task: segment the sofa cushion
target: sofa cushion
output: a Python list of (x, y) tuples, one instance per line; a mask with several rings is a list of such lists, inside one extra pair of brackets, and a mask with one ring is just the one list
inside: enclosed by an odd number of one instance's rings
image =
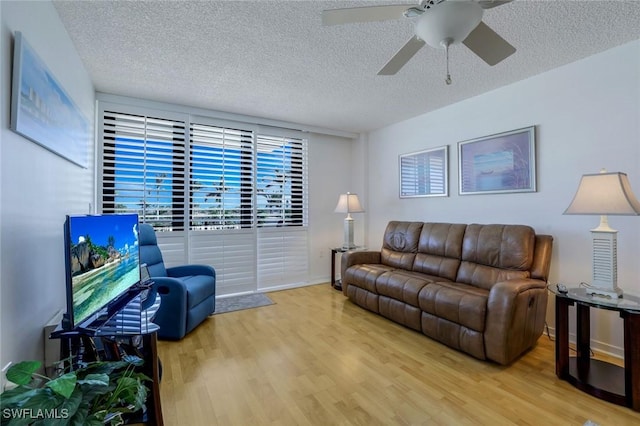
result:
[(520, 279), (529, 278), (531, 272), (527, 271), (511, 270), (506, 270), (478, 264), (470, 262), (463, 261), (460, 266), (456, 280), (457, 282), (471, 284), (480, 288), (489, 290), (496, 283), (513, 279)]
[(485, 327), (486, 312), (489, 293), (487, 290), (481, 289), (474, 286), (456, 283), (442, 282), (430, 283), (423, 287), (418, 296), (419, 306), (423, 311), (433, 315), (447, 320), (452, 323), (461, 325), (472, 330), (483, 332)]
[(346, 289), (346, 293), (348, 298), (358, 305), (375, 313), (379, 313), (379, 296), (373, 293), (362, 288), (350, 285)]
[(387, 265), (375, 264), (359, 264), (351, 266), (346, 269), (342, 278), (345, 281), (349, 283), (349, 285), (365, 289), (372, 293), (377, 294), (376, 285), (376, 281), (379, 276), (386, 272), (392, 271), (395, 269)]
[(463, 240), (462, 253), (462, 260), (503, 269), (529, 270), (532, 266), (535, 243), (535, 232), (531, 227), (523, 225), (489, 225), (470, 224), (466, 228)]
[(418, 249), (413, 266), (413, 271), (422, 272), (427, 274), (434, 275), (451, 280), (455, 279), (460, 262), (462, 251), (462, 243), (466, 227), (467, 226), (463, 224), (431, 223), (424, 223), (419, 239)]
[(390, 221), (384, 233), (383, 244), (381, 252), (381, 263), (396, 268), (411, 270), (414, 261), (418, 246), (418, 242), (423, 224), (422, 222), (410, 222)]
[(531, 227), (522, 225), (486, 225), (472, 224), (467, 226), (463, 240), (462, 253), (462, 260), (455, 281), (474, 285), (482, 288), (489, 289), (497, 282), (509, 279), (520, 278), (528, 278), (530, 274), (529, 270), (533, 263), (535, 243), (535, 232)]
[(411, 328), (417, 331), (421, 331), (421, 313), (420, 309), (392, 298), (386, 297), (381, 295), (379, 298), (379, 314), (396, 322)]
[(376, 280), (376, 289), (378, 294), (386, 296), (411, 305), (417, 307), (419, 306), (418, 301), (418, 295), (420, 291), (427, 283), (435, 281), (439, 279), (438, 277), (430, 276), (414, 272), (399, 270), (382, 273)]
[(479, 359), (486, 360), (485, 347), (483, 333), (473, 330), (461, 325), (422, 311), (421, 318), (421, 326), (423, 334), (435, 339), (453, 348), (463, 351)]

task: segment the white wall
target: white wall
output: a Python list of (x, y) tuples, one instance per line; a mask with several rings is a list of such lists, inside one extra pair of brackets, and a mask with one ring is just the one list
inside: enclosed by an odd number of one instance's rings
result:
[[(640, 41), (635, 41), (563, 67), (421, 116), (370, 133), (368, 152), (368, 233), (370, 247), (380, 247), (385, 224), (391, 219), (472, 223), (521, 223), (533, 226), (537, 232), (551, 234), (555, 237), (550, 283), (562, 282), (570, 286), (591, 279), (591, 238), (589, 230), (598, 224), (600, 218), (589, 216), (562, 216), (572, 199), (582, 174), (598, 172), (601, 168), (627, 173), (636, 196), (640, 196)], [(537, 134), (538, 189), (536, 193), (458, 196), (457, 142), (532, 125), (536, 125)], [(399, 199), (397, 155), (443, 145), (450, 145), (449, 171), (451, 196), (445, 198)], [(619, 284), (625, 291), (640, 295), (640, 217), (615, 216), (610, 218), (611, 227), (618, 230), (618, 254)], [(594, 347), (620, 354), (623, 342), (620, 320), (613, 313), (598, 311), (592, 313), (592, 336)], [(547, 317), (548, 324), (554, 325), (552, 296)]]
[[(358, 142), (343, 138), (316, 134), (311, 134), (309, 138), (309, 243), (309, 279), (311, 283), (327, 282), (330, 274), (331, 255), (330, 248), (342, 245), (343, 237), (343, 222), (346, 215), (334, 213), (339, 194), (350, 192), (358, 192), (354, 185), (352, 148)], [(362, 223), (358, 215), (354, 215), (356, 222), (359, 226), (355, 230), (355, 239), (357, 243), (362, 242), (364, 235)]]
[[(90, 79), (52, 4), (48, 2), (24, 2), (2, 1), (0, 5), (2, 21), (1, 28), (1, 76), (0, 180), (1, 184), (0, 197), (0, 307), (0, 365), (23, 360), (43, 358), (43, 327), (57, 312), (65, 307), (65, 280), (63, 242), (63, 225), (66, 214), (89, 213), (89, 206), (93, 199), (93, 160), (89, 169), (83, 169), (9, 130), (10, 112), (11, 74), (14, 31), (21, 31), (26, 39), (91, 123), (91, 135), (93, 135), (95, 92)], [(93, 145), (89, 139), (91, 146), (90, 158), (93, 159)]]

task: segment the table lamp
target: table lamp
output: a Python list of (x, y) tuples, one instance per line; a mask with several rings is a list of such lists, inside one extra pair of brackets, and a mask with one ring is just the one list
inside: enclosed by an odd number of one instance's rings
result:
[(359, 213), (364, 212), (357, 195), (348, 192), (345, 194), (341, 194), (339, 197), (338, 203), (335, 209), (335, 213), (347, 213), (347, 216), (344, 221), (344, 238), (343, 249), (351, 249), (356, 248), (353, 235), (353, 218), (351, 217), (351, 213)]
[(604, 169), (598, 174), (587, 174), (582, 176), (579, 186), (571, 204), (563, 214), (590, 215), (600, 215), (600, 225), (596, 228), (591, 230), (593, 245), (592, 272), (592, 283), (587, 288), (587, 293), (615, 298), (622, 297), (623, 293), (617, 285), (617, 231), (609, 227), (607, 215), (640, 215), (640, 203), (633, 193), (627, 175), (619, 172), (608, 173)]

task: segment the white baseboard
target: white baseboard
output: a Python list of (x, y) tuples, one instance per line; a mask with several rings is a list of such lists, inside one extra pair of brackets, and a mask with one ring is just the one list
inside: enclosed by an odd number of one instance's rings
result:
[[(624, 358), (624, 348), (617, 346), (604, 342), (592, 339), (590, 341), (590, 347), (594, 352), (603, 354), (617, 358), (622, 359)], [(569, 333), (569, 339), (570, 343), (575, 344), (576, 342), (576, 337), (575, 333)], [(551, 327), (548, 327), (549, 333), (552, 338), (555, 339), (555, 328)]]
[(284, 285), (279, 285), (266, 287), (262, 287), (254, 291), (248, 291), (240, 292), (225, 294), (220, 294), (216, 295), (216, 299), (220, 299), (228, 297), (237, 296), (246, 294), (261, 293), (297, 288), (321, 284), (325, 283), (329, 283), (329, 279), (320, 279), (301, 283), (296, 283)]

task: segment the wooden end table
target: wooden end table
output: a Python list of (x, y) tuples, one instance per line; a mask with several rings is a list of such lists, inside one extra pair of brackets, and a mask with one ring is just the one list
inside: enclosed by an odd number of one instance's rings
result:
[[(556, 337), (556, 374), (558, 378), (565, 380), (584, 392), (606, 401), (631, 408), (636, 411), (640, 411), (640, 297), (625, 293), (623, 298), (616, 299), (587, 294), (585, 288), (569, 288), (567, 293), (560, 293), (555, 285), (549, 285), (548, 289), (555, 295)], [(618, 311), (624, 323), (624, 367), (590, 358), (590, 308)], [(569, 306), (576, 305), (576, 340), (577, 356), (569, 357)]]

